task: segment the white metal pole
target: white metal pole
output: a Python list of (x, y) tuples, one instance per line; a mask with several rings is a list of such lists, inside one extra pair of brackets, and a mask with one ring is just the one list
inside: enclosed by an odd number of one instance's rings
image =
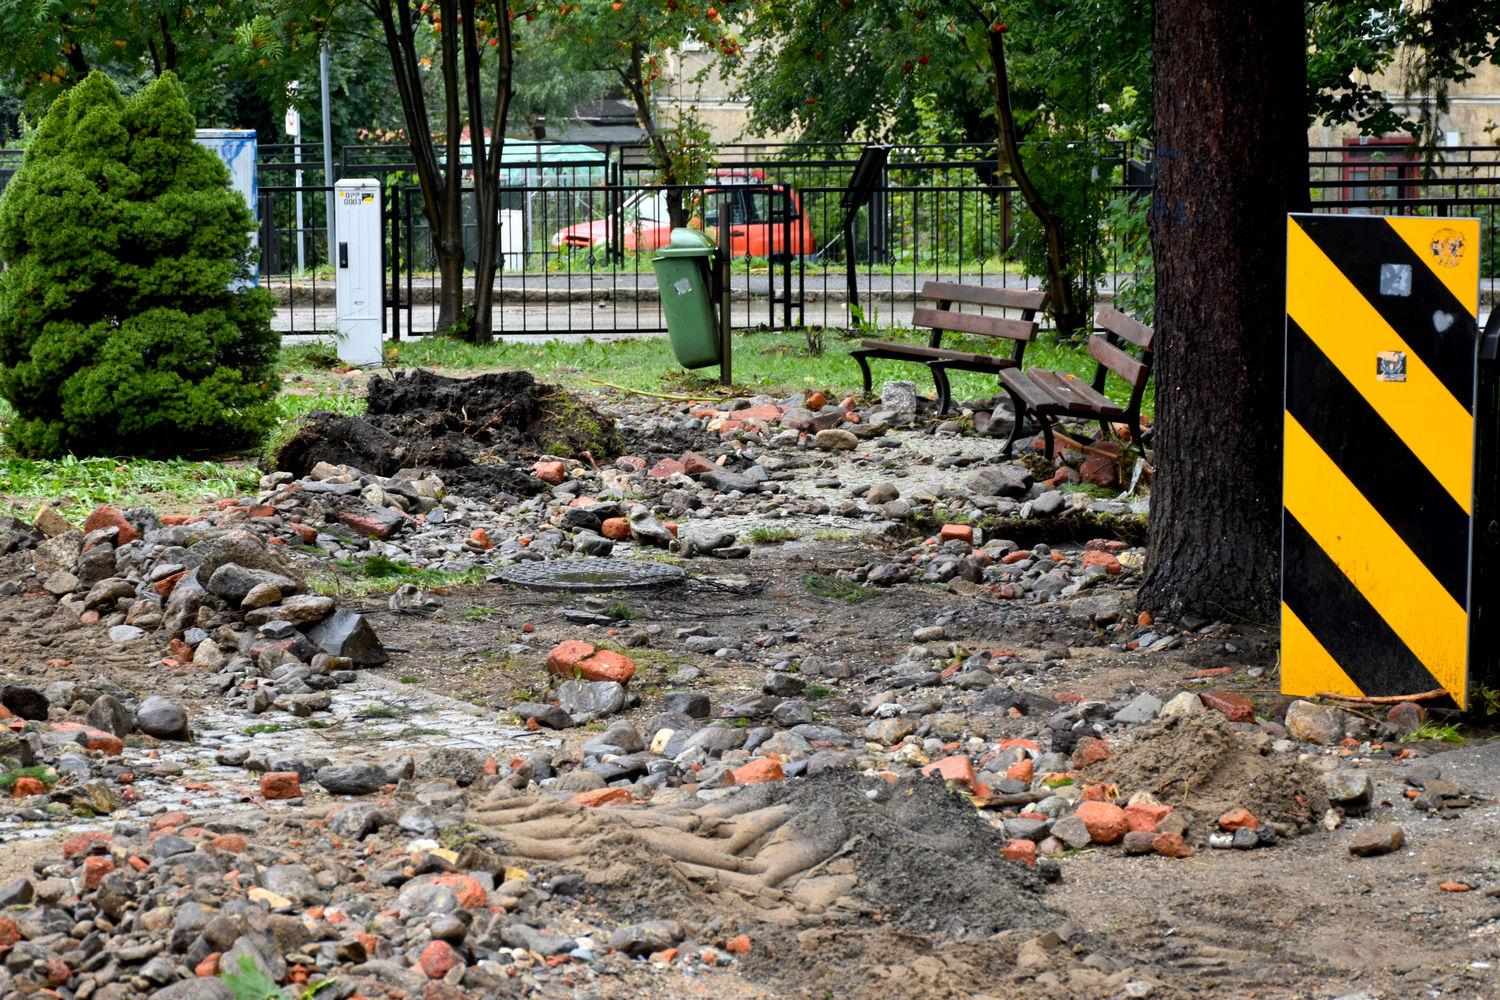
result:
[(326, 41), (322, 47), (320, 59), (324, 183), (328, 188), (326, 197), (327, 261), (333, 263), (335, 256), (335, 198), (333, 187), (336, 180), (333, 167), (333, 160), (330, 97), (330, 46)]
[(297, 272), (300, 274), (306, 271), (303, 184), (303, 173), (299, 166), (303, 160), (302, 151), (300, 115), (295, 103), (298, 90), (298, 81), (293, 81), (289, 86), (289, 97), (293, 103), (290, 105), (287, 117), (287, 125), (296, 125), (295, 130), (289, 130), (294, 146), (294, 162), (299, 167), (294, 171), (295, 219), (295, 237)]

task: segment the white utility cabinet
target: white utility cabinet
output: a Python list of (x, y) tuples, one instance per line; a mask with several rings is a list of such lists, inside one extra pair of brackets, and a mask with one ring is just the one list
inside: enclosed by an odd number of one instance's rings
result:
[(382, 267), (381, 194), (380, 181), (373, 179), (346, 179), (335, 182), (335, 228), (337, 243), (333, 255), (335, 266), (337, 327), (339, 332), (338, 357), (347, 364), (365, 366), (382, 363), (383, 278)]

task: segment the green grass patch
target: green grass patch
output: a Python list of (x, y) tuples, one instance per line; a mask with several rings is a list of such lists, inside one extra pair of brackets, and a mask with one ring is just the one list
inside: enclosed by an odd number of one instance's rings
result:
[(621, 601), (616, 601), (608, 610), (606, 613), (609, 618), (618, 621), (627, 621), (642, 617), (642, 612), (637, 611), (630, 608)]
[(818, 596), (841, 600), (851, 604), (860, 602), (875, 596), (877, 592), (875, 589), (829, 575), (813, 574), (804, 574), (803, 579), (804, 586), (809, 593)]
[(332, 573), (310, 576), (309, 585), (313, 592), (327, 596), (354, 595), (389, 591), (404, 583), (411, 583), (424, 589), (477, 585), (483, 582), (489, 571), (482, 567), (476, 567), (464, 573), (452, 573), (410, 566), (378, 555), (365, 559), (338, 559), (331, 564)]
[(1064, 484), (1059, 490), (1065, 494), (1082, 493), (1096, 499), (1112, 500), (1119, 495), (1120, 490), (1106, 488), (1093, 483), (1081, 482)]
[(385, 718), (397, 718), (406, 713), (396, 707), (387, 705), (377, 705), (364, 708), (358, 713), (360, 717), (376, 719)]
[(804, 690), (803, 695), (804, 699), (808, 701), (815, 701), (824, 700), (833, 696), (835, 692), (832, 688), (823, 685), (815, 684), (808, 684)]
[(1442, 724), (1430, 720), (1422, 723), (1413, 733), (1401, 737), (1401, 743), (1433, 741), (1459, 745), (1467, 743), (1467, 738), (1460, 733), (1460, 726), (1456, 723)]
[[(399, 345), (399, 364), (460, 369), (528, 369), (544, 380), (575, 388), (597, 388), (592, 378), (636, 391), (712, 397), (723, 394), (712, 369), (688, 373), (677, 363), (666, 338), (636, 338), (602, 342), (581, 338), (537, 344), (475, 345), (440, 337), (426, 337)], [(841, 395), (861, 387), (861, 371), (847, 352), (863, 337), (925, 343), (926, 331), (878, 326), (851, 332), (839, 329), (811, 330), (736, 331), (733, 340), (735, 382), (742, 387), (834, 390)], [(1059, 343), (1051, 332), (1046, 332), (1026, 350), (1026, 363), (1091, 379), (1096, 365), (1078, 344)], [(999, 391), (992, 374), (950, 372), (955, 398), (989, 398)], [(995, 346), (989, 339), (948, 336), (943, 346), (991, 354)], [(1123, 403), (1128, 399), (1128, 387), (1113, 380), (1105, 392)], [(1144, 412), (1153, 413), (1153, 390), (1148, 386)], [(931, 392), (930, 382), (919, 382), (919, 391)], [(902, 371), (911, 374), (910, 366), (900, 366)]]
[(257, 490), (259, 472), (252, 467), (235, 467), (216, 461), (154, 460), (103, 457), (78, 458), (71, 455), (57, 460), (36, 460), (13, 457), (0, 460), (0, 492), (40, 508), (41, 504), (60, 498), (67, 499), (60, 509), (64, 516), (79, 525), (98, 505), (107, 503), (123, 508), (141, 505), (158, 505), (166, 494), (184, 501), (204, 501)]
[(794, 540), (800, 537), (800, 533), (789, 527), (767, 527), (763, 526), (754, 528), (748, 533), (748, 537), (751, 542), (758, 545), (779, 543)]

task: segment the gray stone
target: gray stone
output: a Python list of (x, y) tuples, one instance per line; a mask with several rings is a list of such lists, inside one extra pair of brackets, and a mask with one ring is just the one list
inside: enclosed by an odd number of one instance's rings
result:
[(350, 658), (355, 664), (363, 666), (377, 666), (387, 663), (389, 659), (372, 627), (363, 615), (344, 609), (338, 609), (318, 625), (307, 632), (308, 639), (326, 653)]
[(851, 742), (851, 738), (835, 727), (825, 725), (805, 724), (800, 724), (793, 727), (790, 731), (795, 734), (810, 742), (823, 742), (839, 747), (848, 746)]
[(135, 586), (127, 581), (117, 577), (108, 577), (92, 585), (84, 599), (85, 610), (95, 610), (112, 606), (121, 599), (135, 597)]
[(1400, 849), (1404, 843), (1404, 832), (1401, 827), (1393, 824), (1376, 824), (1357, 831), (1351, 837), (1348, 847), (1350, 854), (1362, 857), (1386, 854)]
[(186, 711), (182, 706), (164, 696), (154, 695), (145, 699), (137, 709), (136, 725), (143, 733), (160, 738), (169, 739), (187, 738), (188, 734), (188, 719)]
[(813, 440), (813, 446), (819, 450), (830, 451), (851, 451), (859, 444), (859, 439), (851, 431), (835, 428), (831, 428), (818, 431)]
[(1151, 721), (1157, 717), (1163, 706), (1161, 700), (1148, 692), (1143, 692), (1112, 716), (1112, 721), (1119, 724), (1136, 725)]
[(68, 571), (60, 570), (46, 575), (43, 584), (43, 589), (55, 597), (62, 597), (72, 593), (82, 585), (78, 576)]
[(315, 775), (317, 783), (333, 794), (357, 795), (372, 794), (388, 782), (388, 774), (383, 767), (366, 763), (347, 765), (328, 765), (318, 769)]
[(632, 508), (628, 517), (629, 529), (632, 539), (639, 544), (648, 545), (665, 548), (675, 539), (670, 530), (645, 507), (638, 505)]
[(267, 868), (261, 878), (261, 884), (265, 889), (306, 905), (313, 905), (321, 901), (326, 895), (317, 885), (316, 876), (311, 868), (302, 864), (276, 864)]
[(91, 587), (98, 582), (116, 575), (118, 570), (114, 547), (107, 544), (99, 544), (85, 550), (80, 556), (76, 572), (82, 587)]
[(685, 935), (681, 924), (675, 920), (648, 920), (618, 928), (608, 938), (608, 947), (632, 956), (648, 955), (674, 946), (681, 942)]
[(345, 807), (332, 814), (327, 821), (330, 832), (348, 839), (359, 840), (394, 822), (394, 817), (382, 806), (376, 803), (356, 803)]
[(1019, 817), (1005, 820), (1004, 826), (1006, 834), (1010, 837), (1038, 842), (1048, 836), (1051, 826), (1051, 821), (1046, 819), (1022, 818)]
[(968, 481), (966, 487), (969, 492), (977, 495), (1010, 498), (1019, 498), (1029, 491), (1034, 482), (1031, 474), (1022, 466), (1014, 464), (1007, 464), (1002, 466), (987, 468), (976, 472)]
[(788, 700), (780, 703), (772, 711), (772, 718), (778, 724), (788, 728), (813, 722), (815, 715), (814, 709), (808, 702), (800, 700)]
[(170, 834), (157, 836), (152, 842), (152, 847), (154, 855), (159, 858), (167, 858), (194, 851), (195, 847), (194, 843), (182, 837)]
[(793, 675), (774, 672), (769, 672), (763, 676), (761, 690), (765, 693), (780, 698), (787, 698), (800, 696), (806, 688), (806, 682), (800, 678)]
[(1331, 804), (1342, 809), (1349, 814), (1363, 813), (1371, 803), (1373, 795), (1373, 785), (1368, 775), (1357, 771), (1341, 770), (1323, 775), (1323, 783), (1325, 792)]
[(256, 533), (247, 529), (235, 529), (217, 537), (200, 542), (188, 551), (193, 558), (182, 560), (189, 563), (198, 560), (199, 580), (211, 580), (214, 574), (222, 565), (233, 564), (248, 568), (265, 570), (291, 578), (298, 583), (300, 589), (305, 583), (303, 575), (289, 560), (270, 550)]
[(1067, 815), (1053, 823), (1051, 829), (1051, 835), (1064, 843), (1069, 849), (1080, 849), (1086, 847), (1092, 842), (1092, 838), (1083, 820), (1075, 815)]
[[(236, 1000), (236, 994), (220, 977), (193, 977), (170, 984), (149, 994), (147, 1000)], [(231, 971), (241, 971), (237, 969)]]
[(716, 723), (692, 733), (684, 742), (684, 752), (698, 747), (711, 756), (718, 756), (727, 750), (736, 749), (744, 744), (745, 730)]
[(617, 721), (609, 726), (598, 738), (600, 742), (619, 747), (629, 754), (639, 753), (644, 747), (644, 742), (642, 737), (630, 723), (623, 721)]
[(270, 583), (262, 583), (251, 588), (240, 601), (241, 610), (249, 611), (276, 604), (282, 600), (284, 595), (282, 590), (277, 585)]
[(1339, 709), (1302, 700), (1292, 701), (1287, 710), (1285, 724), (1291, 738), (1320, 745), (1334, 745), (1343, 737), (1343, 726), (1342, 713)]
[(563, 708), (555, 705), (527, 702), (521, 702), (510, 707), (509, 712), (524, 723), (527, 719), (535, 719), (539, 725), (553, 729), (567, 729), (573, 726), (572, 716)]
[(761, 481), (742, 473), (738, 473), (715, 468), (701, 474), (698, 481), (703, 485), (722, 494), (736, 491), (746, 494), (760, 493), (762, 486)]
[(549, 932), (518, 923), (509, 925), (502, 929), (500, 933), (501, 942), (508, 947), (525, 949), (547, 957), (569, 953), (579, 946), (577, 941), (564, 935)]
[(1063, 509), (1066, 499), (1063, 493), (1054, 490), (1043, 493), (1030, 502), (1030, 509), (1032, 517), (1045, 517), (1054, 515)]
[(261, 627), (273, 621), (284, 621), (298, 626), (322, 621), (333, 612), (335, 605), (334, 598), (319, 595), (301, 594), (285, 598), (278, 603), (251, 609), (245, 614), (245, 622), (252, 627)]
[(914, 413), (917, 408), (917, 398), (914, 382), (903, 380), (892, 380), (883, 383), (881, 393), (881, 409), (898, 413)]
[(573, 545), (575, 552), (583, 556), (606, 557), (612, 553), (614, 546), (614, 541), (589, 530), (579, 530), (574, 534)]
[(868, 739), (890, 747), (916, 730), (916, 720), (909, 717), (894, 717), (874, 721), (866, 728), (864, 736)]
[(84, 535), (81, 531), (74, 529), (64, 531), (38, 544), (33, 554), (33, 562), (37, 575), (44, 578), (60, 571), (71, 572), (77, 569), (79, 560), (83, 549)]
[(209, 578), (206, 589), (212, 594), (234, 601), (240, 601), (256, 587), (268, 584), (275, 587), (283, 594), (293, 594), (302, 589), (298, 581), (278, 572), (244, 566), (234, 563), (226, 563), (215, 570)]
[(622, 711), (626, 702), (626, 689), (617, 682), (572, 680), (563, 682), (557, 689), (558, 707), (570, 716), (582, 715), (592, 717), (606, 716)]
[(119, 624), (111, 627), (108, 631), (108, 635), (111, 641), (117, 644), (122, 645), (144, 638), (147, 634), (144, 629), (134, 625)]
[(15, 906), (23, 906), (29, 904), (35, 896), (34, 888), (30, 880), (24, 877), (15, 879), (0, 886), (0, 908), (7, 908)]
[(679, 712), (691, 718), (699, 719), (707, 717), (711, 710), (711, 702), (709, 696), (700, 692), (682, 691), (672, 691), (664, 695), (662, 701), (663, 710), (667, 712)]

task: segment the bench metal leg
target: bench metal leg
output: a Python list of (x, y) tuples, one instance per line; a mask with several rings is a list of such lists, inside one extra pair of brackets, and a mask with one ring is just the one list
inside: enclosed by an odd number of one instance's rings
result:
[(1041, 414), (1037, 414), (1037, 419), (1041, 426), (1045, 445), (1044, 456), (1049, 461), (1054, 460), (1055, 446), (1051, 419)]
[(946, 366), (939, 363), (930, 363), (929, 367), (932, 373), (938, 396), (939, 408), (939, 413), (944, 415), (949, 411), (952, 402), (951, 387), (948, 377)]
[(1001, 453), (1008, 458), (1013, 457), (1013, 446), (1020, 436), (1022, 427), (1028, 411), (1026, 406), (1015, 392), (1002, 383), (1002, 387), (1011, 400), (1014, 419), (1012, 428)]
[(863, 382), (863, 394), (867, 396), (872, 392), (872, 373), (867, 359), (864, 352), (860, 351), (851, 351), (850, 354), (858, 364), (862, 372)]

